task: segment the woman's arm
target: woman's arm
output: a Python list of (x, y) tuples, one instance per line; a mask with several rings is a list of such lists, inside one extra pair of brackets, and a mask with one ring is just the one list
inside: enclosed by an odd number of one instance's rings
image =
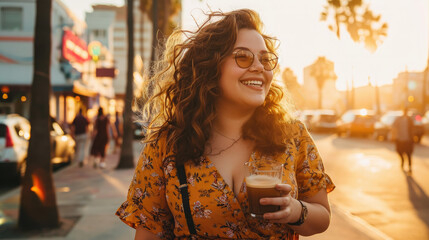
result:
[[(322, 189), (317, 194), (302, 201), (309, 211), (307, 217), (302, 225), (298, 226), (286, 225), (302, 236), (307, 236), (323, 232), (327, 229), (330, 223), (330, 208), (326, 190)], [(264, 214), (264, 218), (276, 223), (293, 223), (298, 221), (301, 215), (302, 207), (298, 200), (291, 197), (289, 193), (291, 189), (290, 185), (286, 184), (278, 184), (277, 189), (287, 193), (284, 196), (276, 198), (267, 198), (261, 199), (261, 204), (268, 205), (281, 205), (281, 210), (277, 212)]]
[(137, 227), (136, 229), (135, 240), (148, 240), (159, 239), (156, 235), (147, 230), (142, 227)]

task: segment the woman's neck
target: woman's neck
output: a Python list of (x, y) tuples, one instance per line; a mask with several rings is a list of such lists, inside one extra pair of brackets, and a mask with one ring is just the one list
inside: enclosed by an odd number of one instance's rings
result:
[(230, 138), (235, 139), (241, 137), (242, 133), (242, 128), (245, 123), (252, 117), (253, 111), (237, 111), (236, 109), (226, 108), (217, 108), (217, 114), (213, 127), (213, 132), (217, 132), (221, 134)]

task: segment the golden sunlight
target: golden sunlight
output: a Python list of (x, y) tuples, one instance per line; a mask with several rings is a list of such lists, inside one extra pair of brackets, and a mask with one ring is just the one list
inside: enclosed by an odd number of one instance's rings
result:
[(36, 174), (33, 174), (32, 177), (33, 182), (33, 186), (31, 187), (31, 191), (32, 191), (38, 196), (42, 203), (44, 203), (46, 198), (45, 192), (43, 191), (43, 187), (39, 178)]

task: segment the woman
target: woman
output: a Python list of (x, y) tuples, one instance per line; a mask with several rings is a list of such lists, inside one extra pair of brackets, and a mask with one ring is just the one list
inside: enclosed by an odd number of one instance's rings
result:
[[(259, 239), (263, 238), (282, 239), (298, 239), (299, 235), (312, 235), (326, 230), (330, 220), (330, 210), (327, 195), (334, 187), (329, 177), (324, 173), (322, 162), (311, 138), (302, 123), (295, 121), (292, 116), (291, 104), (281, 104), (283, 90), (273, 82), (273, 73), (277, 64), (275, 52), (274, 39), (261, 33), (262, 24), (256, 12), (244, 9), (225, 13), (217, 12), (209, 14), (209, 19), (195, 32), (182, 32), (186, 39), (181, 43), (182, 35), (176, 31), (168, 40), (161, 71), (152, 78), (157, 83), (143, 116), (152, 116), (150, 130), (125, 202), (121, 205), (116, 214), (127, 224), (137, 229), (135, 239), (193, 239), (235, 239)], [(246, 162), (266, 159), (279, 161), (284, 164), (283, 183), (275, 187), (284, 194), (280, 198), (261, 198), (261, 204), (278, 205), (280, 210), (273, 213), (267, 213), (260, 219), (249, 217), (246, 186), (243, 182), (246, 170), (244, 166)], [(180, 182), (177, 175), (183, 163), (186, 174), (186, 185)], [(188, 198), (182, 193), (187, 186)]]
[[(107, 144), (109, 141), (109, 135), (108, 131), (110, 123), (109, 118), (105, 115), (102, 106), (98, 110), (98, 114), (95, 123), (92, 136), (93, 136), (93, 140), (90, 152), (90, 159), (94, 161), (94, 168), (100, 167), (101, 168), (106, 168), (105, 160), (105, 156)], [(100, 161), (98, 165), (98, 163), (96, 158), (100, 157)]]

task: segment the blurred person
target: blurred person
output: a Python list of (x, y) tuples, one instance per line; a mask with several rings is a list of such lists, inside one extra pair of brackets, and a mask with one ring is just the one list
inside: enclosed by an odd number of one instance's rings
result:
[[(208, 14), (209, 19), (194, 32), (176, 30), (168, 39), (163, 59), (159, 64), (151, 83), (157, 88), (148, 89), (149, 100), (144, 107), (144, 122), (150, 122), (144, 148), (141, 154), (129, 190), (127, 199), (119, 208), (116, 213), (123, 222), (136, 229), (135, 239), (267, 239), (298, 239), (300, 235), (311, 235), (325, 231), (330, 224), (330, 209), (327, 193), (333, 190), (334, 185), (324, 170), (322, 160), (312, 139), (304, 125), (293, 118), (293, 107), (290, 102), (282, 103), (283, 89), (273, 81), (278, 59), (275, 53), (275, 39), (262, 33), (262, 24), (257, 13), (247, 8), (226, 13), (214, 12)], [(264, 214), (262, 218), (250, 217), (245, 178), (246, 172), (245, 163), (254, 161), (263, 164), (273, 161), (284, 163), (282, 184), (277, 184), (276, 189), (283, 194), (278, 197), (261, 199), (261, 204), (279, 206), (279, 211)]]
[[(110, 121), (107, 115), (104, 115), (103, 107), (99, 107), (97, 117), (93, 129), (92, 136), (93, 140), (90, 152), (90, 158), (93, 162), (95, 168), (99, 167), (104, 168), (106, 167), (105, 158), (107, 145), (109, 141), (110, 137), (109, 128), (111, 128)], [(98, 157), (100, 159), (98, 162)]]
[(401, 159), (401, 167), (404, 171), (404, 166), (405, 156), (406, 154), (408, 161), (408, 171), (411, 175), (412, 171), (412, 155), (414, 147), (414, 136), (413, 138), (414, 124), (413, 120), (408, 114), (408, 108), (404, 108), (402, 116), (396, 118), (393, 124), (392, 129), (392, 134), (395, 141), (396, 150), (399, 155)]
[(89, 122), (87, 118), (82, 114), (83, 110), (80, 108), (78, 113), (75, 117), (71, 124), (71, 129), (72, 135), (75, 140), (76, 144), (76, 149), (75, 162), (79, 162), (79, 167), (82, 167), (84, 165), (86, 144), (88, 139), (88, 134), (87, 136)]
[(116, 111), (115, 116), (114, 128), (116, 132), (115, 143), (114, 151), (112, 152), (116, 153), (118, 149), (120, 149), (122, 141), (122, 136), (123, 130), (122, 121), (121, 119), (118, 111)]

